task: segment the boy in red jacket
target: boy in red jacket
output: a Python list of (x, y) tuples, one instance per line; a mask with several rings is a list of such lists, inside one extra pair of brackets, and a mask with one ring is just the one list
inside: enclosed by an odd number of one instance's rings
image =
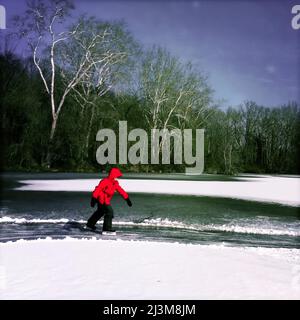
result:
[(91, 202), (91, 206), (94, 207), (97, 202), (98, 208), (88, 220), (86, 226), (94, 231), (96, 229), (95, 225), (100, 218), (104, 215), (103, 231), (108, 231), (112, 232), (116, 231), (112, 229), (113, 210), (110, 204), (110, 201), (116, 190), (124, 198), (129, 206), (132, 206), (132, 204), (127, 193), (122, 189), (116, 179), (123, 175), (118, 168), (112, 168), (109, 173), (108, 177), (101, 180), (98, 186), (96, 186), (92, 194)]

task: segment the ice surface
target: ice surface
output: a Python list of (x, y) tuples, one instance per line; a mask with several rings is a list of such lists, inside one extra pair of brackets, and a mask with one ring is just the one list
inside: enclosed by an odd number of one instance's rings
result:
[[(243, 177), (238, 181), (195, 181), (171, 180), (121, 179), (120, 184), (127, 192), (169, 194), (222, 197), (277, 203), (295, 206), (300, 205), (300, 177), (269, 176), (262, 175), (250, 177), (252, 176)], [(47, 191), (84, 191), (91, 192), (100, 180), (90, 179), (73, 179), (71, 180), (23, 180), (19, 182), (26, 184), (16, 189), (18, 190)]]

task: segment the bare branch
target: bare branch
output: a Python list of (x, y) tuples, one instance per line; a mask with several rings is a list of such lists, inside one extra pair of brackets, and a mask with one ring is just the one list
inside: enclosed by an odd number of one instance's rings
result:
[(43, 82), (45, 87), (48, 94), (50, 94), (49, 88), (46, 80), (42, 70), (39, 64), (39, 61), (37, 61), (37, 52), (40, 42), (42, 38), (42, 36), (39, 36), (38, 41), (35, 47), (31, 47), (33, 48), (33, 59), (34, 63), (38, 70)]

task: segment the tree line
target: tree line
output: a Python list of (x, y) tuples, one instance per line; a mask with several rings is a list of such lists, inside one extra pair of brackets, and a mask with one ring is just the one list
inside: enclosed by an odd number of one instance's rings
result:
[[(299, 173), (299, 129), (300, 119), (299, 106), (295, 101), (276, 108), (261, 106), (252, 101), (245, 101), (238, 107), (233, 107), (223, 110), (213, 103), (213, 90), (208, 84), (207, 78), (190, 63), (184, 63), (164, 49), (156, 46), (145, 50), (122, 22), (109, 22), (83, 16), (66, 26), (70, 12), (74, 9), (71, 2), (64, 0), (28, 2), (28, 11), (21, 17), (15, 17), (15, 33), (9, 37), (15, 41), (24, 41), (30, 49), (30, 55), (26, 58), (21, 58), (8, 48), (7, 41), (3, 38), (0, 59), (0, 93), (3, 169), (8, 170), (48, 170), (99, 171), (99, 165), (95, 158), (97, 146), (95, 139), (97, 131), (102, 128), (110, 128), (117, 131), (119, 120), (127, 120), (129, 129), (142, 128), (149, 132), (153, 129), (200, 128), (205, 129), (205, 172), (232, 174), (239, 172), (278, 173)], [(123, 165), (129, 171), (163, 172), (184, 171), (184, 166), (171, 163), (170, 165)]]

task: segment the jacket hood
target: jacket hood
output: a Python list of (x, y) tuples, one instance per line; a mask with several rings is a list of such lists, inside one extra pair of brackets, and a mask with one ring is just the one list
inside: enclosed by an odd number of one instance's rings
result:
[(109, 179), (114, 179), (119, 177), (122, 176), (122, 172), (117, 168), (112, 168), (109, 173)]

